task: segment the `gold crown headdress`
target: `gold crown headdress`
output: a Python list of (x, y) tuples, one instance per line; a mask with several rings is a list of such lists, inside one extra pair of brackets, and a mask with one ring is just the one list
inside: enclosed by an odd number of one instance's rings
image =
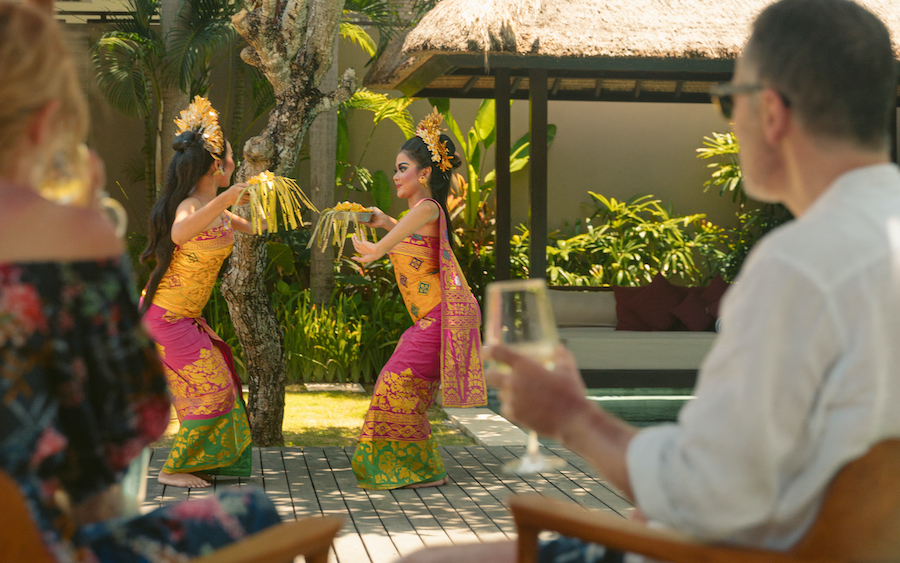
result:
[(415, 135), (422, 139), (426, 144), (434, 162), (438, 165), (442, 172), (446, 172), (452, 168), (450, 161), (450, 156), (446, 145), (446, 141), (440, 142), (441, 131), (440, 126), (443, 120), (443, 117), (435, 106), (432, 113), (418, 123)]
[(187, 109), (180, 111), (180, 117), (173, 120), (178, 129), (176, 135), (192, 130), (197, 131), (202, 136), (205, 149), (212, 155), (215, 160), (219, 160), (224, 148), (224, 137), (218, 121), (218, 113), (211, 105), (207, 99), (197, 95)]

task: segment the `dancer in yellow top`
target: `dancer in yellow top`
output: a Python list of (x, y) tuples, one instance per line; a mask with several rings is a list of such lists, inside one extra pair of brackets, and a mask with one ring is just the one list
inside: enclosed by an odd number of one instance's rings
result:
[(446, 208), (446, 200), (451, 184), (452, 169), (461, 164), (450, 139), (439, 131), (441, 117), (436, 111), (419, 124), (416, 135), (402, 146), (396, 160), (394, 179), (398, 197), (407, 199), (410, 210), (399, 222), (378, 210), (366, 226), (386, 228), (390, 232), (376, 244), (353, 237), (354, 248), (362, 255), (354, 259), (365, 265), (389, 252), (401, 293), (414, 323), (402, 336), (395, 351), (379, 375), (370, 407), (365, 419), (352, 465), (361, 488), (376, 489), (411, 488), (441, 485), (447, 483), (447, 475), (432, 438), (426, 411), (441, 387), (443, 405), (451, 408), (486, 405), (486, 392), (480, 355), (480, 312), (451, 248), (449, 215)]
[(142, 262), (154, 257), (157, 264), (148, 283), (141, 306), (145, 324), (156, 342), (180, 425), (168, 458), (158, 477), (162, 484), (185, 487), (208, 487), (204, 474), (249, 476), (251, 467), (250, 430), (241, 390), (241, 383), (236, 374), (230, 348), (213, 332), (201, 315), (211, 293), (223, 261), (230, 255), (233, 244), (233, 228), (250, 234), (251, 224), (226, 210), (236, 202), (247, 184), (239, 183), (216, 195), (218, 188), (228, 187), (235, 166), (229, 144), (223, 139), (215, 111), (205, 99), (198, 97), (176, 122), (180, 130), (172, 145), (176, 152), (169, 169), (165, 188), (150, 214), (149, 243), (141, 257)]

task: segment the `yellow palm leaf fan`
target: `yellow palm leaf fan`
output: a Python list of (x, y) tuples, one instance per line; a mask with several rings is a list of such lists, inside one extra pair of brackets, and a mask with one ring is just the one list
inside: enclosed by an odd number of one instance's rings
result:
[[(284, 224), (289, 230), (304, 226), (301, 213), (304, 207), (318, 213), (316, 208), (294, 180), (290, 178), (276, 176), (269, 171), (265, 171), (247, 181), (248, 185), (244, 192), (249, 195), (250, 215), (250, 221), (255, 233), (262, 234), (266, 229), (270, 232), (278, 232), (277, 211), (280, 203), (281, 212)], [(262, 228), (264, 223), (267, 229)]]

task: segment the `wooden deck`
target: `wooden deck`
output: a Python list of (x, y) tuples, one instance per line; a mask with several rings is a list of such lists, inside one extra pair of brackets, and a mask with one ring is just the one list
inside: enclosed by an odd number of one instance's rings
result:
[(344, 563), (390, 562), (425, 546), (497, 540), (514, 536), (514, 523), (503, 502), (513, 493), (537, 492), (553, 498), (569, 499), (587, 507), (626, 516), (632, 509), (630, 503), (619, 495), (578, 456), (561, 447), (544, 448), (546, 453), (564, 458), (569, 464), (559, 472), (523, 477), (506, 475), (501, 470), (501, 465), (525, 453), (522, 446), (452, 446), (440, 448), (450, 481), (446, 486), (431, 488), (369, 491), (358, 488), (350, 464), (353, 448), (254, 448), (253, 474), (249, 479), (219, 478), (210, 489), (187, 490), (159, 485), (155, 478), (168, 455), (168, 449), (155, 449), (151, 459), (144, 511), (184, 499), (209, 495), (215, 487), (252, 484), (263, 488), (276, 505), (283, 518), (297, 518), (324, 514), (344, 517), (345, 524), (335, 541), (329, 561)]

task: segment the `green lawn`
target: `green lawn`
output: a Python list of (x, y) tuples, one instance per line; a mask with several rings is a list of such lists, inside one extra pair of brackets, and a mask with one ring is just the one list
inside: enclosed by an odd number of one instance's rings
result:
[[(306, 392), (301, 385), (289, 385), (287, 389), (283, 431), (286, 446), (305, 446), (312, 447), (335, 446), (355, 446), (360, 428), (370, 401), (370, 393), (326, 392)], [(445, 412), (437, 406), (432, 406), (428, 412), (434, 438), (438, 446), (453, 445), (474, 445), (472, 438), (463, 434), (450, 423)], [(173, 420), (162, 439), (152, 445), (155, 447), (167, 447), (171, 445), (174, 435), (178, 428), (178, 423), (173, 411)]]

